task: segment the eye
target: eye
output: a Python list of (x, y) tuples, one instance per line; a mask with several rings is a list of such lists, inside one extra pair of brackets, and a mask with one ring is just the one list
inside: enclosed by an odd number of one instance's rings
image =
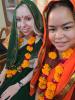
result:
[(48, 32), (50, 32), (52, 33), (56, 31), (56, 28), (50, 28), (49, 27)]
[(16, 18), (17, 22), (21, 21), (21, 19), (20, 18)]
[(66, 26), (62, 28), (65, 30), (69, 30), (74, 26)]
[(26, 17), (26, 20), (30, 21), (32, 18), (33, 17)]

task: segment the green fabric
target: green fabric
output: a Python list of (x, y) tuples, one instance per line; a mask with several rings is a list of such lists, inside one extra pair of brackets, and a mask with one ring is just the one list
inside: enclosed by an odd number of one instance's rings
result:
[[(6, 78), (3, 84), (0, 88), (0, 96), (3, 92), (4, 91), (10, 86), (18, 82), (23, 78), (31, 71), (34, 69), (30, 68), (26, 68), (21, 72), (16, 74), (14, 77), (10, 78)], [(29, 82), (28, 84), (21, 88), (19, 91), (11, 100), (35, 100), (34, 97), (36, 96), (31, 96), (33, 97), (29, 96), (29, 87), (30, 89)], [(42, 44), (42, 41), (41, 38), (37, 44), (35, 44), (33, 54), (32, 52), (32, 56), (31, 59), (36, 58), (37, 58), (38, 52), (39, 52), (39, 48), (40, 48)], [(23, 60), (24, 59), (22, 59), (26, 51), (24, 51), (25, 47), (23, 47), (23, 48), (19, 50), (19, 54), (17, 59), (16, 63), (15, 63), (17, 67), (20, 65)], [(21, 50), (24, 52), (20, 52)]]
[(8, 68), (13, 67), (11, 66), (15, 63), (17, 55), (18, 49), (18, 36), (16, 28), (16, 20), (15, 16), (16, 12), (14, 10), (13, 22), (10, 36), (9, 44), (7, 56), (7, 60), (6, 67), (10, 67)]
[[(17, 27), (16, 16), (16, 12), (17, 8), (23, 4), (26, 4), (31, 12), (34, 18), (35, 23), (37, 30), (38, 28), (39, 33), (42, 33), (43, 25), (42, 17), (41, 14), (33, 2), (29, 0), (22, 0), (20, 4), (18, 5), (14, 11), (13, 20), (11, 31), (10, 37), (8, 50), (7, 59), (6, 67), (10, 69), (12, 68), (16, 68), (22, 63), (24, 56), (24, 55), (26, 51), (24, 46), (23, 48), (19, 50), (18, 45), (18, 34)], [(10, 86), (16, 83), (17, 82), (18, 82), (23, 78), (31, 71), (34, 69), (31, 68), (28, 68), (24, 69), (21, 73), (17, 73), (14, 77), (8, 79), (6, 78), (4, 82), (0, 88), (0, 95)], [(11, 99), (14, 100), (34, 100), (34, 96), (30, 97), (32, 96), (29, 96), (29, 90), (30, 86), (29, 88), (29, 82), (28, 84), (21, 88), (19, 92)], [(37, 44), (34, 45), (34, 50), (33, 50), (31, 59), (36, 58), (38, 54), (38, 52), (42, 44), (42, 43), (41, 39)]]
[(21, 6), (22, 4), (26, 4), (29, 9), (31, 12), (34, 18), (34, 20), (36, 27), (40, 33), (43, 33), (43, 25), (42, 16), (35, 4), (30, 0), (22, 0), (19, 5), (18, 5), (14, 11), (13, 20), (11, 32), (9, 43), (8, 51), (7, 58), (7, 62), (6, 66), (7, 68), (11, 68), (13, 66), (17, 59), (18, 53), (18, 36), (17, 32), (18, 34), (17, 29), (17, 25), (16, 22), (17, 24), (16, 19), (16, 12), (17, 8)]
[(27, 87), (24, 87), (20, 90), (18, 94), (14, 96), (11, 100), (35, 100), (35, 95), (33, 96), (29, 96), (28, 92), (29, 94), (29, 88), (28, 90), (29, 86), (29, 82), (26, 86)]
[[(14, 68), (16, 66), (17, 67), (21, 64), (24, 59), (24, 56), (26, 52), (29, 52), (26, 50), (25, 49), (26, 46), (22, 47), (18, 52), (18, 55), (16, 60)], [(30, 60), (34, 58), (37, 58), (38, 52), (42, 44), (42, 40), (40, 39), (38, 43), (33, 45), (35, 46), (32, 48), (34, 48), (33, 51), (31, 55), (31, 59)]]

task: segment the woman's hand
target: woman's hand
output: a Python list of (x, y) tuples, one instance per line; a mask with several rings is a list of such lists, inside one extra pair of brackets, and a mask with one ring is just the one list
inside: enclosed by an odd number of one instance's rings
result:
[[(20, 88), (19, 83), (17, 83), (13, 85), (8, 87), (3, 93), (1, 96), (1, 99), (0, 100), (6, 100), (6, 99), (9, 100), (18, 92)], [(9, 99), (7, 99), (7, 98), (8, 98)]]

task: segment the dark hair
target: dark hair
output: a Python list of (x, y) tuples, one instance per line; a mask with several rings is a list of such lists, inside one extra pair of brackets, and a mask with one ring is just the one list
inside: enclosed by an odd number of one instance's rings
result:
[(46, 9), (46, 24), (48, 24), (48, 17), (51, 11), (56, 8), (58, 7), (62, 7), (61, 6), (69, 8), (69, 9), (73, 14), (74, 20), (75, 18), (74, 9), (73, 4), (69, 1), (71, 0), (60, 0), (58, 1), (51, 1), (48, 5)]

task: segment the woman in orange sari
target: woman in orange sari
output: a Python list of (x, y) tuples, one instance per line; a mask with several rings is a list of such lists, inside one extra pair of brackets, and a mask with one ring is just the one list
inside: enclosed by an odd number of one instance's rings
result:
[[(36, 100), (75, 100), (75, 90), (74, 92), (75, 86), (75, 12), (73, 4), (74, 0), (72, 3), (70, 0), (52, 0), (48, 5), (44, 11), (44, 31), (44, 40), (43, 45), (39, 54), (40, 60), (38, 61), (41, 61), (40, 65), (38, 66), (36, 70), (38, 70), (37, 75), (34, 72), (34, 75), (31, 81), (31, 89), (30, 93), (32, 96), (31, 92), (33, 88), (33, 92), (38, 78), (38, 87), (37, 91)], [(35, 79), (35, 76), (38, 76), (40, 75), (39, 80), (38, 77)], [(41, 74), (38, 73), (40, 73), (40, 69), (42, 69), (41, 72)]]

